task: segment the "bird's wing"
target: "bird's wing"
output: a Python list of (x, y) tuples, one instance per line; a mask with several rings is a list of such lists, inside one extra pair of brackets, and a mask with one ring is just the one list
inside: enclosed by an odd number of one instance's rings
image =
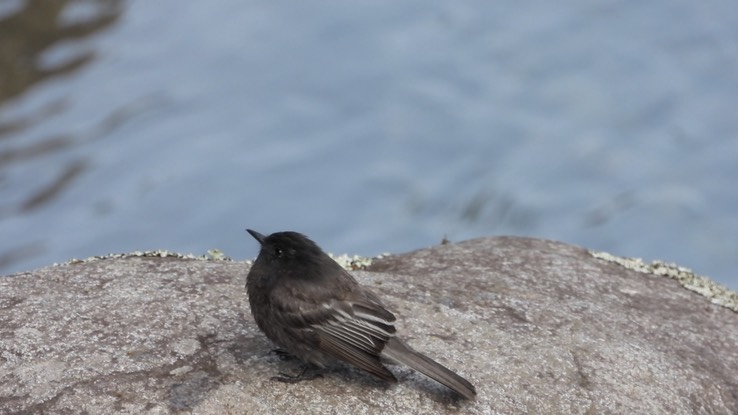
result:
[(394, 316), (382, 308), (377, 309), (368, 304), (356, 303), (345, 301), (335, 301), (321, 306), (329, 312), (324, 320), (311, 326), (318, 334), (320, 341), (320, 347), (327, 353), (356, 366), (386, 381), (396, 382), (395, 376), (383, 366), (379, 357), (387, 341), (394, 336), (395, 328), (393, 324)]
[(316, 330), (331, 336), (352, 347), (373, 354), (379, 355), (384, 345), (395, 332), (395, 328), (393, 324), (394, 316), (385, 310), (372, 308), (371, 305), (347, 301), (333, 301), (321, 304), (323, 319), (310, 326)]
[(281, 309), (278, 315), (282, 316), (284, 325), (293, 330), (302, 331), (309, 330), (317, 335), (318, 342), (317, 346), (321, 351), (360, 368), (386, 381), (396, 381), (393, 375), (382, 365), (379, 357), (386, 343), (395, 333), (394, 321), (395, 317), (380, 304), (375, 303), (371, 298), (363, 295), (349, 296), (344, 300), (327, 299), (317, 304), (304, 301), (295, 301), (296, 297), (292, 296), (293, 304), (273, 304)]

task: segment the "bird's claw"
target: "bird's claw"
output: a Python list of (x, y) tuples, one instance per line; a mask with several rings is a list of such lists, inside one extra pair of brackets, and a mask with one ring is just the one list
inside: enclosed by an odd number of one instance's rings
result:
[(292, 375), (284, 373), (280, 373), (279, 376), (275, 376), (270, 379), (276, 381), (285, 383), (294, 384), (303, 381), (311, 380), (324, 376), (320, 373), (315, 371), (309, 371), (312, 373), (308, 373), (309, 369), (310, 368), (306, 367), (297, 375)]

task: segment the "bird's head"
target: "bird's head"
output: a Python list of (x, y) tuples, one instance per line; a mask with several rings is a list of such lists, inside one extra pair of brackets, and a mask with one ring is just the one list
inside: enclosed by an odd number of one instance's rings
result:
[(248, 228), (247, 231), (260, 243), (261, 247), (256, 263), (265, 263), (288, 267), (294, 264), (300, 264), (306, 266), (324, 261), (328, 257), (321, 249), (318, 245), (301, 233), (288, 231), (273, 233), (267, 236)]

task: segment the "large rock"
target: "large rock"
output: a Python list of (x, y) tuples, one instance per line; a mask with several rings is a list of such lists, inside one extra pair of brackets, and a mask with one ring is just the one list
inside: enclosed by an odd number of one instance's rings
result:
[(0, 413), (191, 413), (214, 414), (269, 413), (369, 413), (394, 414), (447, 412), (477, 414), (539, 413), (544, 414), (738, 414), (738, 317), (734, 293), (726, 291), (712, 299), (685, 288), (678, 280), (636, 270), (597, 258), (584, 249), (549, 241), (504, 237), (449, 244), (374, 261), (369, 271), (355, 271), (354, 276), (378, 293), (399, 318), (399, 333), (412, 345), (468, 378), (480, 393), (474, 401), (454, 401), (444, 388), (402, 367), (392, 366), (401, 383), (387, 386), (362, 373), (339, 365), (322, 378), (289, 385), (269, 380), (280, 372), (296, 373), (300, 368), (298, 362), (280, 360), (251, 318), (244, 289), (248, 263), (193, 260), (176, 257), (128, 257), (76, 263), (0, 278)]

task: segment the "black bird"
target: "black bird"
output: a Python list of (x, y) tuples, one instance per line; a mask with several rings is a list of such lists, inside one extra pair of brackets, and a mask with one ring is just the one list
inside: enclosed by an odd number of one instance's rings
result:
[(261, 249), (248, 274), (246, 285), (252, 314), (258, 326), (270, 340), (305, 362), (323, 368), (333, 358), (349, 363), (387, 382), (397, 382), (396, 378), (382, 363), (380, 358), (387, 358), (404, 364), (430, 377), (467, 399), (473, 399), (477, 392), (472, 384), (452, 371), (413, 349), (395, 336), (394, 315), (386, 309), (377, 295), (359, 284), (354, 278), (307, 237), (297, 232), (280, 232), (265, 236), (255, 231), (246, 229), (261, 245)]

